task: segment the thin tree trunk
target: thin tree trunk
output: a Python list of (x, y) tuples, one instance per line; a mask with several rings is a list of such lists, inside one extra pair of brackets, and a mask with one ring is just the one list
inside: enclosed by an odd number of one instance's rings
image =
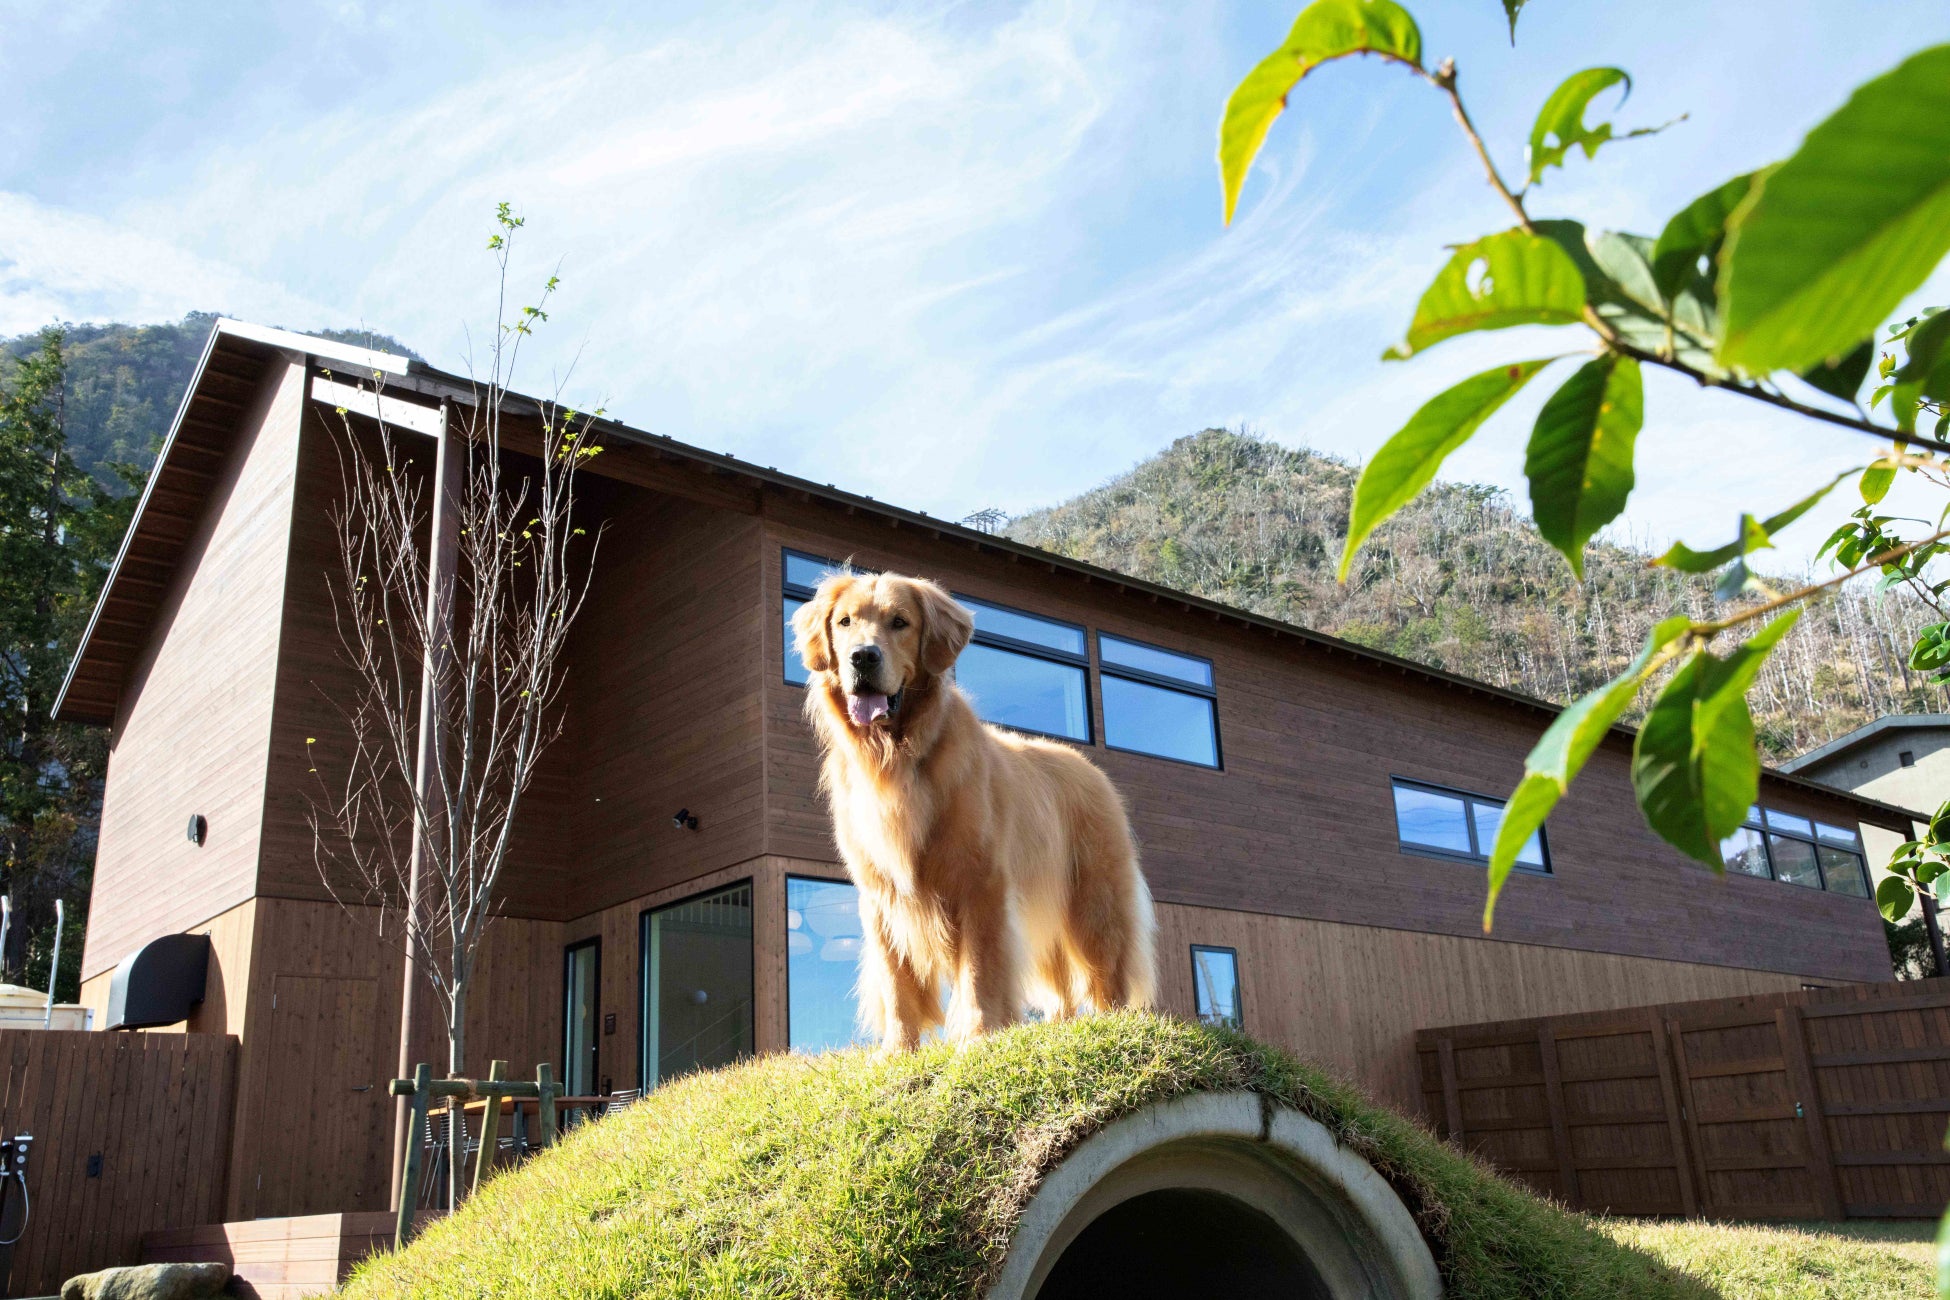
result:
[[(448, 1078), (465, 1078), (465, 1022), (468, 991), (467, 980), (463, 977), (453, 982), (449, 1010), (451, 1018), (448, 1027)], [(449, 1186), (448, 1205), (450, 1210), (459, 1208), (465, 1183), (465, 1165), (464, 1154), (466, 1131), (464, 1107), (457, 1104), (450, 1107), (448, 1122), (448, 1146), (450, 1157), (448, 1164)]]

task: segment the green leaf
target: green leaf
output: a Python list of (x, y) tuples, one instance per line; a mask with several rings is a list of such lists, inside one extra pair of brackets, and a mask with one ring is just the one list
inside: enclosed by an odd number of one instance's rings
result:
[(1701, 275), (1710, 283), (1716, 274), (1711, 270), (1700, 271), (1700, 260), (1717, 261), (1730, 215), (1747, 196), (1758, 173), (1749, 172), (1735, 177), (1696, 199), (1669, 220), (1655, 244), (1652, 259), (1655, 278), (1663, 294), (1670, 300), (1693, 275)]
[(1425, 403), (1402, 428), (1381, 447), (1362, 472), (1354, 490), (1348, 534), (1337, 579), (1345, 582), (1358, 549), (1375, 528), (1417, 495), (1431, 481), (1445, 458), (1468, 440), (1484, 422), (1539, 371), (1557, 357), (1506, 364), (1464, 380)]
[(1674, 616), (1656, 625), (1639, 654), (1620, 675), (1562, 711), (1526, 758), (1525, 775), (1505, 807), (1489, 863), (1488, 890), (1483, 922), (1485, 933), (1491, 930), (1495, 903), (1521, 849), (1542, 824), (1571, 783), (1636, 696), (1657, 654), (1686, 631), (1690, 624), (1685, 616)]
[(1870, 338), (1862, 341), (1855, 349), (1839, 360), (1831, 363), (1825, 361), (1801, 373), (1800, 378), (1817, 389), (1843, 401), (1854, 402), (1875, 356), (1876, 349), (1874, 339)]
[(1665, 352), (1670, 346), (1677, 359), (1710, 374), (1723, 374), (1711, 354), (1717, 317), (1711, 301), (1710, 281), (1695, 277), (1669, 305), (1651, 270), (1652, 241), (1642, 236), (1614, 231), (1589, 231), (1580, 223), (1566, 218), (1534, 221), (1536, 231), (1558, 243), (1584, 276), (1586, 298), (1591, 309), (1625, 343), (1648, 351)]
[(1525, 471), (1529, 482), (1533, 518), (1540, 534), (1564, 555), (1581, 582), (1584, 548), (1591, 537), (1621, 512), (1634, 485), (1633, 452), (1643, 413), (1640, 366), (1634, 359), (1608, 353), (1584, 365), (1548, 399), (1538, 417), (1526, 451)]
[(1950, 666), (1950, 624), (1941, 622), (1921, 628), (1908, 660), (1909, 669), (1921, 672), (1936, 672)]
[(1510, 40), (1513, 47), (1515, 42), (1515, 33), (1519, 14), (1527, 0), (1502, 0), (1503, 7), (1508, 21)]
[(1892, 410), (1902, 431), (1913, 432), (1921, 401), (1927, 399), (1942, 401), (1950, 398), (1950, 312), (1935, 308), (1902, 335), (1907, 351), (1905, 362), (1892, 376)]
[(1225, 222), (1230, 225), (1244, 180), (1273, 122), (1285, 108), (1290, 90), (1320, 63), (1357, 53), (1373, 53), (1420, 69), (1422, 37), (1411, 15), (1392, 0), (1316, 0), (1300, 12), (1281, 47), (1259, 63), (1235, 89), (1226, 104), (1220, 130), (1219, 160), (1222, 178)]
[(1725, 870), (1718, 843), (1742, 823), (1757, 797), (1759, 769), (1753, 722), (1744, 697), (1772, 648), (1798, 619), (1800, 610), (1792, 610), (1777, 618), (1723, 659), (1702, 648), (1665, 684), (1641, 727), (1634, 748), (1632, 778), (1639, 805), (1650, 827), (1671, 845), (1720, 873)]
[(1885, 877), (1876, 888), (1876, 905), (1884, 918), (1891, 921), (1898, 921), (1909, 912), (1915, 898), (1915, 890), (1909, 881), (1899, 876), (1891, 875)]
[(1575, 262), (1555, 240), (1515, 229), (1484, 237), (1458, 249), (1421, 298), (1404, 342), (1387, 351), (1385, 359), (1404, 359), (1443, 340), (1463, 333), (1531, 324), (1575, 324), (1581, 322), (1585, 301), (1585, 283)]
[(1878, 504), (1883, 500), (1893, 483), (1897, 472), (1896, 467), (1877, 464), (1863, 471), (1859, 483), (1859, 489), (1864, 502), (1871, 505)]
[(1619, 102), (1621, 107), (1631, 90), (1631, 79), (1624, 70), (1613, 67), (1593, 67), (1576, 72), (1560, 84), (1545, 101), (1531, 130), (1527, 152), (1529, 163), (1527, 185), (1537, 185), (1548, 167), (1561, 166), (1572, 148), (1582, 148), (1587, 159), (1593, 158), (1601, 146), (1615, 139), (1633, 138), (1658, 133), (1664, 126), (1635, 129), (1617, 137), (1609, 120), (1588, 128), (1583, 119), (1594, 97), (1612, 86), (1622, 84), (1625, 88)]
[[(1755, 521), (1751, 515), (1742, 514), (1739, 530), (1739, 537), (1735, 542), (1704, 552), (1694, 550), (1682, 542), (1677, 542), (1653, 563), (1688, 573), (1708, 572), (1736, 558), (1773, 545), (1772, 537), (1793, 523), (1822, 500), (1834, 487), (1855, 471), (1849, 470), (1841, 473), (1802, 499), (1762, 521)], [(1845, 525), (1840, 534), (1851, 532), (1854, 525)], [(1830, 537), (1831, 546), (1840, 537)]]
[(1890, 72), (1859, 87), (1842, 108), (1811, 131), (1793, 156), (1763, 177), (1730, 220), (1718, 294), (1725, 314), (1719, 354), (1724, 364), (1758, 375), (1782, 369), (1799, 371), (1854, 349), (1924, 280), (1950, 248), (1950, 44), (1917, 53)]

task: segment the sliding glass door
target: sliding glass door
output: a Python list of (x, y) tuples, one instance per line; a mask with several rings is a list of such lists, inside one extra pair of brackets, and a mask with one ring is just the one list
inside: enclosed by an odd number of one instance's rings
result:
[(750, 881), (641, 914), (640, 922), (642, 1042), (640, 1077), (645, 1091), (683, 1073), (730, 1064), (754, 1051), (753, 988), (753, 899)]

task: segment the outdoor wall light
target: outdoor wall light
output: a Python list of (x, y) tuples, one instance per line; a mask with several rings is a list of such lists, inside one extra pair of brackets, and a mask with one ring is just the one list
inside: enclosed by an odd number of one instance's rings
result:
[(697, 830), (699, 826), (699, 819), (686, 808), (682, 808), (672, 817), (672, 823), (675, 828), (681, 829)]
[(186, 834), (186, 838), (193, 844), (200, 847), (204, 844), (207, 837), (207, 822), (204, 816), (200, 814), (193, 814), (189, 819)]

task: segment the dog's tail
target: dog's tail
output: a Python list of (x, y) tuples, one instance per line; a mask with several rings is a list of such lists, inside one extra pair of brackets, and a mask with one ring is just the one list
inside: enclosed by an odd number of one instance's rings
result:
[(1134, 881), (1129, 953), (1125, 969), (1124, 1006), (1148, 1010), (1156, 1005), (1157, 993), (1156, 937), (1157, 925), (1153, 900), (1141, 868), (1133, 857)]

